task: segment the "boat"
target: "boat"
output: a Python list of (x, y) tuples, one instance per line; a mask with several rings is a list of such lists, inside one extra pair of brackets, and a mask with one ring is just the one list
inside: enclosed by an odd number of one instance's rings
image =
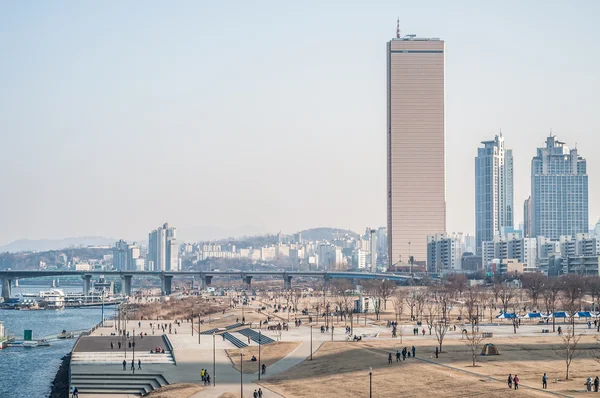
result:
[(38, 346), (38, 342), (34, 341), (24, 341), (23, 343), (23, 347), (27, 348), (31, 348), (36, 347)]
[(37, 341), (37, 345), (40, 346), (50, 346), (50, 344), (47, 340), (43, 339), (41, 339)]

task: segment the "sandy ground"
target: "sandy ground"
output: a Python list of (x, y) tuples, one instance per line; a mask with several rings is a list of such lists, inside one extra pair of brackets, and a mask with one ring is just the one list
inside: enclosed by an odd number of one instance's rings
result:
[(369, 396), (369, 367), (373, 369), (373, 395), (379, 397), (395, 397), (399, 395), (414, 397), (421, 397), (443, 387), (445, 397), (486, 396), (491, 397), (504, 396), (507, 392), (506, 379), (509, 373), (518, 374), (521, 381), (521, 389), (510, 393), (522, 396), (549, 396), (542, 391), (529, 389), (524, 386), (541, 388), (541, 377), (545, 371), (548, 375), (548, 390), (568, 396), (577, 396), (585, 394), (583, 384), (586, 378), (600, 375), (600, 365), (590, 355), (599, 345), (592, 336), (583, 337), (580, 342), (582, 350), (581, 355), (573, 360), (570, 371), (570, 380), (565, 381), (565, 362), (554, 350), (562, 340), (556, 336), (544, 337), (519, 337), (488, 340), (497, 346), (501, 355), (488, 357), (477, 356), (478, 366), (473, 369), (470, 354), (462, 340), (449, 340), (438, 360), (434, 356), (435, 340), (425, 341), (417, 347), (417, 359), (409, 359), (387, 365), (387, 354), (403, 348), (399, 343), (392, 341), (381, 341), (357, 343), (343, 342), (326, 342), (315, 355), (313, 361), (307, 361), (279, 375), (268, 378), (260, 383), (287, 398), (300, 397), (325, 396), (332, 397)]
[(151, 398), (187, 398), (200, 391), (203, 389), (201, 386), (195, 384), (187, 383), (182, 383), (180, 384), (175, 384), (163, 387), (159, 389), (153, 391), (145, 396)]
[[(261, 346), (261, 364), (266, 364), (268, 373), (268, 367), (279, 360), (285, 357), (299, 346), (301, 342), (275, 342), (275, 343)], [(244, 373), (256, 373), (258, 370), (258, 362), (250, 362), (253, 355), (258, 359), (258, 345), (244, 348), (243, 353), (243, 369)], [(234, 368), (239, 371), (240, 365), (240, 349), (230, 349), (225, 351), (234, 364)]]

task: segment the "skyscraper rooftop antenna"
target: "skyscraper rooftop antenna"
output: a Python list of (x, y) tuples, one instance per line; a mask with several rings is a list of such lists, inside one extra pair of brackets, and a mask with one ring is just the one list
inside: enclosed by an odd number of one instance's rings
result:
[(400, 38), (401, 37), (400, 32), (399, 22), (399, 18), (398, 16), (397, 23), (397, 38)]

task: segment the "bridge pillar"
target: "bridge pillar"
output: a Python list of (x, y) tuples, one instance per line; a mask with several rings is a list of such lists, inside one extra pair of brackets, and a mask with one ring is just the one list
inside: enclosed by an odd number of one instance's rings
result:
[(82, 276), (83, 282), (83, 292), (84, 296), (88, 296), (90, 295), (91, 285), (91, 281), (92, 275), (84, 275)]
[(252, 276), (250, 276), (244, 275), (243, 278), (244, 282), (249, 285), (247, 286), (249, 287), (251, 286)]
[(330, 277), (326, 274), (325, 273), (324, 280), (324, 290), (328, 290), (330, 285)]
[(11, 298), (10, 297), (12, 292), (12, 288), (11, 286), (12, 280), (8, 279), (9, 278), (4, 278), (2, 283), (2, 296), (5, 301), (6, 301)]
[(171, 275), (162, 275), (160, 276), (161, 280), (161, 295), (170, 295), (172, 292), (172, 282), (173, 276)]
[(284, 290), (290, 290), (291, 288), (292, 276), (284, 275)]
[(203, 276), (201, 280), (202, 280), (202, 289), (204, 290), (209, 286), (211, 285), (213, 276), (210, 276), (206, 275), (208, 276)]
[(133, 275), (127, 275), (127, 274), (121, 276), (122, 282), (122, 294), (126, 296), (131, 296), (132, 294), (132, 279)]

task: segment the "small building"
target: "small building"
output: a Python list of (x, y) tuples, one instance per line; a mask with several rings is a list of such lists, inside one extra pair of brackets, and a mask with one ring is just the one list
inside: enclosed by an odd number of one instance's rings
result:
[(354, 301), (354, 312), (359, 313), (375, 313), (377, 308), (379, 308), (380, 304), (380, 299), (376, 297), (372, 296), (364, 296), (361, 294), (359, 298)]

